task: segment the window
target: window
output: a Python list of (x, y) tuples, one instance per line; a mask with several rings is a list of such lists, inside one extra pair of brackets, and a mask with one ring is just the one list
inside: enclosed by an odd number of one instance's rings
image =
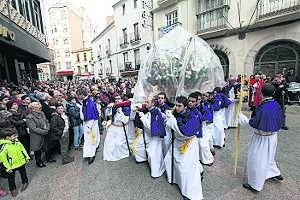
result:
[(228, 16), (229, 5), (228, 7), (227, 2), (228, 1), (222, 0), (198, 0), (198, 12), (197, 16), (198, 30), (202, 30), (214, 28), (222, 27), (226, 25), (226, 20), (225, 20)]
[(66, 25), (63, 29), (63, 32), (68, 32), (68, 29)]
[(87, 61), (87, 53), (84, 53), (84, 61)]
[(84, 65), (85, 71), (86, 72), (88, 72), (88, 65)]
[(125, 14), (125, 4), (122, 5), (122, 11), (124, 17)]
[(109, 60), (110, 72), (111, 75), (112, 73), (112, 62), (113, 61)]
[(72, 67), (72, 66), (71, 62), (66, 62), (66, 67), (67, 69), (71, 69)]
[(29, 0), (26, 0), (25, 3), (26, 18), (26, 19), (31, 22), (30, 9), (29, 5), (31, 4), (27, 1)]
[(77, 73), (80, 74), (81, 74), (81, 67), (79, 66), (77, 66)]
[(139, 32), (139, 30), (138, 23), (135, 23), (134, 26), (134, 37), (135, 41), (140, 39)]
[(134, 8), (137, 8), (137, 0), (133, 0), (134, 2)]
[(17, 10), (17, 7), (16, 0), (11, 0), (10, 2), (11, 6)]
[(56, 57), (59, 58), (60, 56), (60, 51), (58, 50), (56, 50)]
[(70, 57), (70, 52), (71, 51), (67, 50), (65, 52), (65, 57)]
[(111, 42), (109, 38), (108, 40), (108, 50), (110, 50), (111, 46)]
[(35, 2), (33, 3), (34, 5), (33, 7), (35, 20), (36, 22), (36, 26), (38, 29), (38, 30), (42, 31), (42, 25), (40, 13), (40, 9), (39, 5)]
[(178, 15), (177, 10), (176, 10), (172, 12), (167, 14), (166, 16), (167, 22), (167, 26), (170, 26), (177, 23), (178, 21)]
[(19, 9), (19, 13), (24, 16), (24, 8), (23, 1), (22, 0), (18, 0)]
[(80, 62), (80, 55), (78, 54), (76, 54), (77, 58), (77, 62)]
[(127, 36), (127, 29), (125, 28), (121, 31), (123, 31), (123, 43), (126, 44), (128, 43)]
[(135, 66), (135, 69), (138, 70), (140, 69), (140, 51), (141, 50), (137, 49), (135, 50), (134, 51)]
[(126, 64), (128, 61), (128, 52), (124, 52), (126, 53), (123, 53), (123, 57), (124, 65), (125, 71), (126, 69)]
[(67, 38), (64, 39), (64, 44), (67, 45), (69, 44), (69, 42)]

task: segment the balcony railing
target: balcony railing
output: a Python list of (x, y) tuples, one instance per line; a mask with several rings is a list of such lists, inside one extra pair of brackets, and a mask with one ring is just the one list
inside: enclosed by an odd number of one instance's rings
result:
[(136, 45), (140, 43), (141, 39), (139, 35), (140, 34), (133, 34), (132, 33), (130, 42), (132, 45)]
[(46, 38), (45, 34), (41, 33), (35, 26), (33, 26), (31, 22), (30, 22), (23, 16), (14, 8), (8, 3), (10, 1), (4, 0), (0, 0), (0, 13), (11, 20), (12, 21), (17, 25), (27, 32), (35, 38), (41, 42), (45, 45), (47, 44)]
[(163, 7), (168, 6), (172, 4), (176, 3), (180, 0), (158, 0), (157, 2), (158, 6)]
[(259, 19), (265, 18), (292, 12), (299, 10), (300, 10), (300, 1), (298, 0), (261, 0), (258, 6), (257, 17)]
[(121, 41), (120, 46), (120, 48), (125, 49), (123, 48), (127, 48), (129, 44), (128, 41)]
[(165, 34), (172, 30), (173, 29), (178, 26), (182, 26), (182, 23), (180, 22), (176, 22), (176, 23), (171, 25), (158, 28), (159, 32), (159, 37), (161, 37)]
[(202, 11), (199, 11), (197, 15), (197, 27), (198, 33), (206, 32), (212, 30), (226, 28), (227, 24), (226, 23), (226, 18), (228, 15), (229, 6), (227, 5), (219, 5), (221, 6), (217, 7)]

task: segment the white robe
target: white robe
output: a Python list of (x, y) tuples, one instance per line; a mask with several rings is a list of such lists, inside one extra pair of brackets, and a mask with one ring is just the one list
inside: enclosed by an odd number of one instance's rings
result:
[(202, 138), (199, 138), (199, 157), (202, 163), (205, 164), (210, 164), (214, 162), (214, 158), (211, 152), (212, 149), (213, 151), (213, 141), (212, 136), (213, 128), (213, 124), (203, 124), (202, 131)]
[[(84, 138), (83, 153), (83, 158), (89, 158), (94, 157), (96, 153), (96, 149), (99, 147), (100, 141), (100, 135), (98, 123), (98, 120), (91, 120), (87, 121), (83, 121)], [(84, 119), (82, 110), (82, 106), (78, 104), (80, 109), (80, 116), (82, 120)]]
[[(151, 137), (151, 113), (149, 112), (140, 118), (144, 126), (144, 134), (147, 135), (148, 139), (146, 145), (146, 149), (148, 156), (148, 162), (150, 166), (151, 172), (151, 176), (154, 177), (158, 177), (162, 176), (165, 170), (164, 160), (163, 149), (163, 138), (157, 137), (159, 136)], [(144, 154), (142, 153), (146, 151), (145, 150), (141, 148), (138, 150), (143, 151), (139, 154)], [(143, 140), (143, 137), (140, 137), (140, 140)]]
[[(185, 154), (180, 153), (180, 146), (183, 145), (185, 140), (190, 139), (182, 134), (179, 129), (175, 117), (172, 116), (168, 118), (166, 125), (166, 130), (170, 135), (173, 128), (175, 134), (174, 147), (174, 164), (173, 168), (174, 172), (174, 181), (179, 187), (181, 191), (182, 195), (192, 200), (198, 200), (203, 199), (201, 177), (201, 173), (203, 170), (201, 163), (199, 161), (199, 146), (198, 141), (196, 137), (190, 137), (191, 141)], [(165, 158), (165, 164), (168, 178), (168, 182), (171, 183), (172, 163), (172, 146), (168, 151), (168, 152)]]
[(135, 118), (136, 112), (131, 111), (130, 114), (128, 123), (126, 127), (126, 131), (128, 136), (128, 140), (129, 144), (132, 144), (135, 138), (135, 131), (134, 122), (133, 122)]
[[(107, 128), (107, 132), (106, 137), (104, 143), (103, 155), (103, 159), (106, 161), (117, 161), (127, 157), (129, 157), (129, 151), (124, 130), (122, 123), (125, 125), (125, 129), (128, 130), (127, 123), (128, 125), (129, 120), (129, 116), (125, 116), (123, 112), (122, 113), (122, 108), (118, 108), (116, 113), (114, 117), (114, 120), (111, 125)], [(113, 109), (109, 108), (105, 111), (107, 116), (111, 116), (112, 114), (112, 110)]]
[(235, 101), (235, 97), (234, 88), (232, 88), (229, 92), (229, 100), (233, 102), (227, 107), (225, 113), (226, 127), (237, 127), (237, 117), (236, 115), (237, 109), (236, 109), (238, 102)]
[(280, 171), (277, 166), (275, 159), (276, 150), (277, 146), (277, 133), (273, 133), (273, 135), (269, 136), (263, 136), (257, 135), (253, 133), (249, 146), (248, 153), (247, 168), (248, 184), (257, 191), (261, 191), (263, 189), (264, 181), (272, 177), (278, 176), (280, 175)]
[(224, 144), (225, 137), (224, 126), (224, 112), (221, 110), (217, 111), (214, 111), (213, 118), (214, 125), (213, 138), (213, 144), (222, 147)]

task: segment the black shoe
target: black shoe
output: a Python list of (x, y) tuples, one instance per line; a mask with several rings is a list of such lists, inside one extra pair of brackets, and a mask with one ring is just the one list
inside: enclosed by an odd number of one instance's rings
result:
[(39, 168), (43, 168), (47, 166), (43, 163), (38, 163), (40, 164), (36, 164), (36, 166)]
[(57, 161), (53, 159), (50, 159), (46, 161), (49, 163), (55, 163)]
[(283, 126), (282, 129), (284, 130), (288, 130), (288, 127), (287, 126)]
[(20, 190), (22, 192), (26, 190), (29, 184), (28, 181), (27, 183), (23, 184)]
[(217, 145), (213, 145), (214, 148), (221, 149), (222, 147)]
[(279, 180), (280, 181), (284, 180), (283, 176), (281, 175), (273, 177), (271, 179)]
[(89, 157), (88, 164), (92, 164), (94, 162), (95, 158), (95, 156), (90, 158)]
[(247, 183), (246, 183), (242, 185), (244, 186), (243, 187), (253, 192), (259, 192), (253, 188)]

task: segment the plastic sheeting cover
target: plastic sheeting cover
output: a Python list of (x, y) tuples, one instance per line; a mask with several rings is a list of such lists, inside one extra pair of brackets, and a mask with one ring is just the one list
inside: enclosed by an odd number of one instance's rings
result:
[(165, 92), (170, 100), (174, 101), (175, 97), (182, 95), (186, 96), (192, 92), (198, 91), (203, 92), (211, 91), (216, 87), (224, 86), (224, 73), (219, 58), (205, 41), (198, 37), (187, 32), (182, 27), (176, 27), (156, 42), (154, 46), (150, 51), (141, 68), (138, 75), (138, 79), (134, 93), (134, 100), (137, 102), (141, 102), (147, 98), (147, 97), (156, 95), (160, 92)]

